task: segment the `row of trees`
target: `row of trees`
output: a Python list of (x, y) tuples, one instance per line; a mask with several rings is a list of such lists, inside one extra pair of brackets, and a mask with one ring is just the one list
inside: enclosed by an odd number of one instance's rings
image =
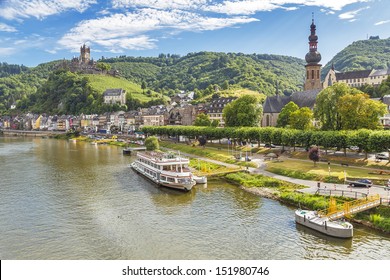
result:
[(376, 131), (363, 129), (352, 131), (310, 131), (270, 127), (247, 127), (235, 128), (231, 127), (217, 129), (212, 127), (180, 126), (145, 126), (141, 130), (149, 135), (156, 135), (176, 137), (181, 136), (185, 136), (194, 139), (202, 137), (211, 140), (219, 140), (224, 138), (228, 138), (234, 142), (238, 143), (242, 141), (262, 143), (272, 143), (277, 145), (294, 147), (298, 146), (308, 148), (315, 145), (323, 147), (326, 151), (330, 148), (344, 149), (344, 151), (350, 146), (358, 146), (362, 151), (369, 152), (379, 152), (385, 150), (390, 149), (390, 131)]

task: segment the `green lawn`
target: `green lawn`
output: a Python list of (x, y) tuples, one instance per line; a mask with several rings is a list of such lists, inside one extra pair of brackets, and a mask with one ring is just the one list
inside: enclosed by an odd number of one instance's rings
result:
[(160, 146), (171, 149), (183, 151), (183, 152), (208, 158), (217, 160), (223, 162), (232, 163), (233, 157), (229, 152), (229, 155), (227, 149), (223, 149), (219, 150), (213, 147), (207, 147), (203, 148), (200, 146), (195, 146), (184, 144), (174, 143), (167, 141), (161, 141)]
[[(329, 176), (329, 171), (327, 163), (318, 163), (314, 167), (313, 162), (297, 160), (293, 159), (285, 159), (282, 161), (276, 161), (267, 163), (267, 170), (271, 172), (276, 169), (280, 169), (302, 173), (307, 173), (310, 175), (315, 175), (326, 178), (325, 177)], [(330, 176), (342, 180), (344, 179), (344, 170), (347, 175), (347, 179), (362, 178), (367, 178), (373, 180), (378, 183), (382, 183), (388, 180), (390, 175), (382, 174), (384, 175), (379, 174), (378, 170), (372, 169), (368, 169), (350, 166), (342, 166), (339, 164), (334, 164), (330, 163)]]
[(140, 85), (134, 83), (122, 78), (103, 75), (90, 75), (86, 74), (82, 76), (88, 77), (91, 83), (93, 88), (97, 90), (99, 93), (103, 93), (106, 89), (113, 88), (121, 88), (125, 89), (127, 93), (131, 93), (134, 98), (140, 100), (141, 102), (145, 102), (149, 101), (154, 98), (157, 98), (157, 93), (153, 92), (151, 96), (144, 94), (142, 89)]

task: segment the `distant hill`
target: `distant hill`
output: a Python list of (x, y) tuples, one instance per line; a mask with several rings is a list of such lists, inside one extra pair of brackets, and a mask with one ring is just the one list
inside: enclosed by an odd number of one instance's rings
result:
[(121, 57), (103, 59), (102, 61), (111, 64), (113, 68), (119, 70), (123, 77), (137, 83), (146, 82), (149, 87), (158, 92), (168, 92), (172, 93), (178, 90), (201, 90), (205, 89), (210, 85), (216, 85), (223, 87), (227, 85), (234, 88), (243, 88), (255, 91), (269, 95), (275, 94), (277, 83), (280, 92), (291, 93), (302, 88), (304, 77), (304, 60), (288, 56), (233, 53), (201, 52), (190, 53), (185, 56), (181, 57), (177, 55), (161, 54), (157, 57), (153, 58), (119, 56)]
[(374, 39), (362, 40), (354, 42), (335, 55), (324, 67), (322, 71), (323, 78), (329, 70), (333, 62), (336, 71), (345, 72), (357, 70), (369, 70), (374, 68), (379, 69), (390, 68), (390, 38), (386, 39)]

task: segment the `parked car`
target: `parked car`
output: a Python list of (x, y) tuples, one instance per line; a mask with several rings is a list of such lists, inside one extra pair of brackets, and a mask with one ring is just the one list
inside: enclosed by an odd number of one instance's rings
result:
[(381, 160), (389, 160), (389, 153), (385, 152), (383, 153), (377, 153), (375, 156), (376, 159)]
[(350, 146), (349, 149), (355, 151), (359, 151), (359, 147), (357, 146)]
[(267, 148), (276, 148), (276, 146), (272, 144), (268, 143), (266, 143), (265, 146)]
[(372, 181), (367, 179), (359, 179), (357, 180), (349, 183), (349, 186), (354, 187), (366, 187), (368, 188), (372, 186)]

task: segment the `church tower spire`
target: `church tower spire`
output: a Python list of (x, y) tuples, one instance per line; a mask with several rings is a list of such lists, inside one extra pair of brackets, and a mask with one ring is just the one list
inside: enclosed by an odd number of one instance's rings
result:
[(318, 37), (316, 34), (316, 26), (314, 22), (314, 14), (312, 14), (312, 22), (310, 26), (310, 34), (308, 38), (309, 40), (309, 52), (306, 54), (305, 59), (307, 63), (305, 67), (306, 67), (306, 78), (304, 88), (304, 90), (322, 89), (322, 86), (320, 78), (321, 76), (321, 64), (318, 63), (321, 61), (321, 54), (317, 51)]

